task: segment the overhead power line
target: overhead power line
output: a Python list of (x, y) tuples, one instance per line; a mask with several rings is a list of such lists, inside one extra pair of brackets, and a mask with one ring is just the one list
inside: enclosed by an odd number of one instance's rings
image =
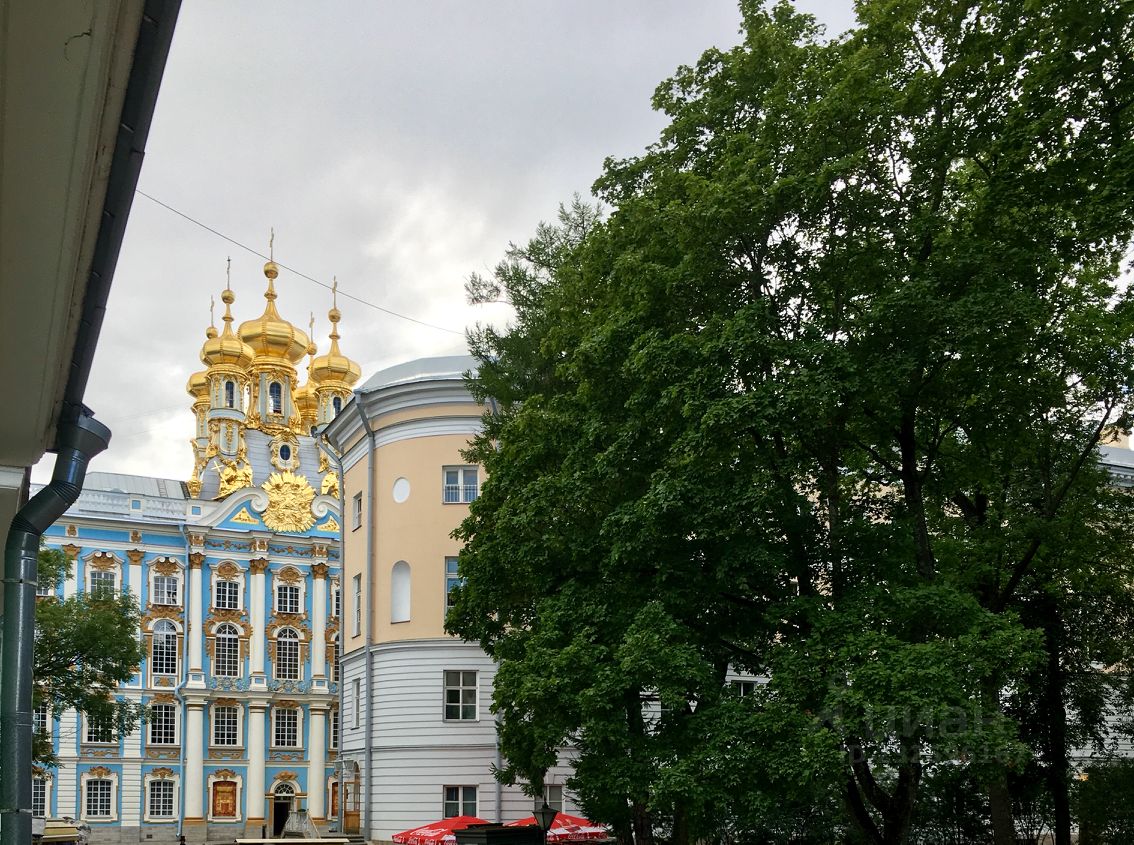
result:
[[(274, 260), (255, 249), (217, 230), (164, 202), (136, 188), (136, 193), (201, 228), (242, 249), (265, 260)], [(394, 317), (412, 322), (425, 327), (452, 334), (463, 336), (464, 332), (427, 322), (392, 310), (346, 292), (340, 286), (337, 291), (339, 295)], [(331, 291), (332, 286), (313, 277), (275, 260), (277, 266)]]

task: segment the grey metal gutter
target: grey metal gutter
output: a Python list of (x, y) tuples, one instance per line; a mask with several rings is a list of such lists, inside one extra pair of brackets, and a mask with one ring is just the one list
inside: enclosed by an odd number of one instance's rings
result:
[(42, 532), (78, 498), (90, 459), (108, 446), (111, 431), (93, 418), (83, 401), (112, 281), (144, 155), (144, 151), (180, 5), (180, 0), (146, 0), (124, 98), (101, 217), (56, 430), (54, 448), (58, 455), (52, 482), (24, 505), (13, 519), (5, 547), (4, 571), (3, 684), (0, 693), (0, 844), (5, 845), (29, 845), (32, 840), (31, 762), (32, 758), (32, 670), (35, 600), (39, 543)]
[[(364, 716), (365, 748), (365, 769), (363, 773), (365, 800), (363, 822), (363, 835), (368, 841), (371, 837), (371, 821), (373, 748), (371, 706), (373, 702), (372, 609), (369, 604), (366, 608), (365, 667), (367, 707)], [(367, 474), (366, 547), (365, 569), (367, 588), (363, 595), (372, 595), (373, 581), (373, 542), (375, 521), (373, 479), (376, 442), (376, 437), (366, 413), (364, 395), (356, 391), (354, 395), (358, 414), (363, 424), (368, 439)]]

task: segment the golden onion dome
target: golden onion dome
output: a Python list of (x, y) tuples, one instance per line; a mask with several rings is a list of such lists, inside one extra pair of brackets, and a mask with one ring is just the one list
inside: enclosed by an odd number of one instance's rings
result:
[(330, 334), (331, 344), (328, 354), (314, 358), (310, 370), (312, 380), (319, 384), (338, 381), (348, 386), (352, 385), (360, 378), (361, 370), (359, 364), (343, 355), (339, 348), (338, 342), (340, 338), (337, 327), (342, 315), (337, 306), (337, 280), (332, 289), (336, 299), (328, 315), (333, 327)]
[(278, 275), (278, 267), (273, 260), (264, 265), (264, 273), (268, 280), (268, 288), (264, 295), (267, 302), (264, 312), (259, 318), (242, 323), (239, 328), (239, 338), (250, 346), (256, 359), (266, 358), (284, 360), (294, 364), (301, 360), (310, 342), (306, 334), (301, 330), (281, 317), (275, 305), (276, 295), (273, 282)]
[(223, 319), (225, 326), (219, 338), (211, 327), (211, 335), (202, 348), (201, 359), (208, 367), (227, 366), (247, 369), (253, 359), (253, 349), (232, 331), (232, 322), (231, 305), (234, 301), (234, 293), (227, 287), (222, 294), (222, 300), (225, 304), (225, 312)]
[(186, 385), (186, 392), (196, 401), (207, 401), (208, 397), (208, 384), (207, 371), (201, 371), (191, 374)]

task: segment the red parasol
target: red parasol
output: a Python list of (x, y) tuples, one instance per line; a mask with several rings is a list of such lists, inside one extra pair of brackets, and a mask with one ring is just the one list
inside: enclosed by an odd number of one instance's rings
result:
[(455, 845), (456, 839), (453, 831), (463, 829), (473, 825), (489, 823), (479, 817), (462, 815), (448, 818), (412, 829), (394, 834), (391, 838), (393, 842), (403, 845)]
[[(606, 828), (582, 817), (559, 812), (556, 816), (551, 827), (547, 833), (547, 842), (567, 842), (587, 840), (604, 840), (611, 837)], [(534, 815), (507, 824), (506, 826), (520, 826), (537, 825)]]

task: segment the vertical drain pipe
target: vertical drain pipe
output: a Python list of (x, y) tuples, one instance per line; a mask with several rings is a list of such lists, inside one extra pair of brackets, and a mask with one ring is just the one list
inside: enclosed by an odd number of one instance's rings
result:
[(2, 688), (0, 692), (0, 844), (5, 845), (26, 845), (32, 841), (32, 704), (35, 598), (40, 541), (42, 533), (76, 501), (82, 489), (89, 460), (108, 447), (111, 431), (87, 413), (72, 422), (61, 424), (57, 438), (58, 452), (51, 482), (26, 504), (13, 518), (5, 545), (3, 581), (5, 585), (3, 628)]
[(367, 588), (364, 594), (371, 600), (366, 602), (365, 649), (366, 706), (364, 716), (365, 746), (365, 759), (366, 767), (363, 773), (365, 803), (363, 809), (363, 830), (367, 841), (371, 839), (372, 766), (373, 762), (372, 721), (371, 713), (374, 696), (372, 688), (373, 683), (372, 626), (372, 606), (375, 590), (372, 576), (374, 571), (373, 554), (373, 541), (375, 524), (373, 480), (376, 443), (376, 436), (366, 412), (364, 395), (359, 391), (355, 391), (354, 396), (360, 418), (365, 428), (368, 441), (366, 531), (366, 554), (365, 571)]

